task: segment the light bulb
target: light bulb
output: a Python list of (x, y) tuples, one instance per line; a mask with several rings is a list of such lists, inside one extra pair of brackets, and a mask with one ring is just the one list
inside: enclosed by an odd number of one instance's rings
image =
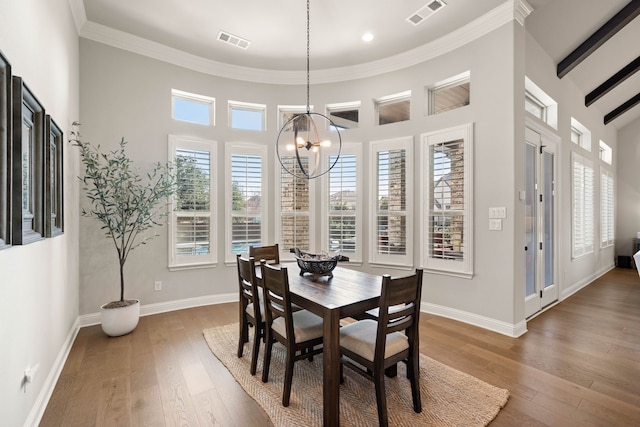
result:
[(323, 147), (331, 147), (331, 141), (329, 140), (323, 140), (325, 141), (321, 141), (320, 145)]
[(286, 150), (289, 151), (294, 151), (295, 149), (295, 145), (293, 144), (287, 144), (286, 146)]
[(305, 140), (301, 137), (297, 137), (296, 140), (296, 145), (297, 143), (298, 147), (302, 147), (306, 145), (306, 144)]

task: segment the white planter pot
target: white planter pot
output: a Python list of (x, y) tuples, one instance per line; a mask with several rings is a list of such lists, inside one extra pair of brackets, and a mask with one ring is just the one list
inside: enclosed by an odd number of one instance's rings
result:
[(111, 308), (104, 308), (106, 304), (101, 307), (101, 325), (104, 332), (108, 335), (113, 337), (127, 334), (134, 330), (138, 324), (140, 312), (140, 301), (136, 299), (136, 303), (125, 307)]

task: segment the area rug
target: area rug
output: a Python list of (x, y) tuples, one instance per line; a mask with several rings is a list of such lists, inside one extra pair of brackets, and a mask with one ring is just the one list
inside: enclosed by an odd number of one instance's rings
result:
[[(491, 422), (508, 400), (509, 392), (505, 389), (500, 389), (421, 354), (420, 361), (422, 411), (419, 415), (413, 411), (410, 384), (406, 378), (405, 363), (398, 364), (398, 375), (394, 378), (386, 378), (386, 391), (390, 426), (485, 426)], [(262, 383), (261, 378), (264, 345), (260, 347), (257, 375), (253, 376), (249, 373), (251, 342), (245, 344), (243, 358), (237, 358), (238, 323), (203, 330), (204, 337), (213, 353), (227, 368), (242, 387), (267, 413), (275, 426), (322, 426), (322, 356), (315, 356), (313, 362), (301, 361), (295, 363), (290, 406), (285, 408), (281, 405), (284, 373), (284, 346), (274, 343), (268, 384)], [(378, 424), (374, 384), (346, 367), (344, 371), (345, 382), (340, 386), (340, 414), (341, 426), (372, 426)]]

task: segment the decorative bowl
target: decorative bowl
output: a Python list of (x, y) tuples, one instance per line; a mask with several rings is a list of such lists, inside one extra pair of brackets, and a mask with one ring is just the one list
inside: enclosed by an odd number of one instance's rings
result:
[(294, 247), (293, 252), (300, 270), (300, 274), (301, 276), (307, 273), (312, 273), (315, 279), (322, 276), (334, 277), (332, 272), (335, 268), (338, 262), (344, 258), (339, 255), (328, 257), (330, 256), (319, 254), (313, 254), (302, 251)]

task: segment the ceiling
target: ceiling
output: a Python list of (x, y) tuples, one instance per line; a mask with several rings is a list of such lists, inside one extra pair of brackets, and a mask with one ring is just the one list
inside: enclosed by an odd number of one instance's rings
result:
[[(232, 0), (135, 0), (71, 0), (81, 35), (100, 32), (121, 40), (125, 37), (154, 42), (153, 49), (160, 45), (200, 60), (267, 71), (300, 71), (306, 68), (306, 3), (302, 0)], [(447, 5), (416, 26), (408, 22), (407, 18), (433, 0), (312, 0), (310, 10), (310, 41), (311, 71), (373, 64), (417, 49), (452, 33), (511, 0), (444, 0)], [(533, 11), (525, 20), (526, 28), (557, 64), (628, 4), (630, 0), (527, 0)], [(633, 20), (562, 78), (572, 80), (585, 96), (640, 55), (640, 17)], [(636, 73), (588, 107), (599, 110), (603, 117), (640, 92), (640, 73)], [(609, 122), (609, 126), (619, 128), (640, 118), (640, 104)], [(251, 42), (246, 50), (216, 40), (221, 30)], [(369, 43), (361, 41), (364, 32), (371, 32), (375, 38)]]

